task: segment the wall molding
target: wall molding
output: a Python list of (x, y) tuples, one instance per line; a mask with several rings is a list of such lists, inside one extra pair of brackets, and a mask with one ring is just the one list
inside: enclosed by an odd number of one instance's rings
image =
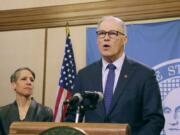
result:
[(34, 8), (20, 9), (8, 10), (0, 11), (0, 31), (16, 30), (31, 29), (47, 28), (58, 27), (64, 27), (68, 21), (70, 26), (85, 25), (96, 24), (98, 19), (102, 16), (107, 15), (113, 15), (121, 18), (125, 21), (132, 21), (152, 19), (156, 19), (176, 17), (180, 17), (180, 0), (109, 0), (105, 1), (76, 4), (53, 6)]

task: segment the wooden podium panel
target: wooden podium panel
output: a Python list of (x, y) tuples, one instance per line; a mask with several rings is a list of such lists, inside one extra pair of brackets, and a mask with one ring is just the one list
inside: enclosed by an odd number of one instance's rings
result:
[(43, 131), (53, 127), (61, 126), (65, 126), (78, 128), (83, 130), (89, 135), (130, 135), (130, 129), (128, 125), (129, 124), (121, 124), (103, 123), (76, 123), (58, 122), (13, 122), (10, 127), (9, 135), (37, 135)]

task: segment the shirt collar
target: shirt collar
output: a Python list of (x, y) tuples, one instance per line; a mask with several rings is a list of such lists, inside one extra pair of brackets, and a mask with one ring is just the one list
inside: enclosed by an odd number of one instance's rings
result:
[[(116, 60), (111, 64), (114, 64), (115, 65), (117, 70), (121, 70), (123, 62), (124, 62), (125, 57), (125, 53), (123, 53), (121, 57)], [(102, 61), (103, 67), (102, 71), (105, 72), (105, 70), (108, 68), (106, 68), (109, 63), (106, 61), (104, 61), (106, 60), (102, 58)]]

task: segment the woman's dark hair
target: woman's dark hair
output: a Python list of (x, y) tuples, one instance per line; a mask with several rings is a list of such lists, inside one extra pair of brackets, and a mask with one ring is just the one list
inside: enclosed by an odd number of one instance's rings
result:
[(10, 79), (11, 84), (12, 82), (16, 82), (18, 78), (19, 74), (20, 71), (25, 70), (29, 70), (27, 71), (31, 72), (32, 75), (35, 80), (35, 74), (30, 68), (26, 67), (22, 67), (20, 68), (19, 68), (16, 70), (14, 72), (11, 76)]

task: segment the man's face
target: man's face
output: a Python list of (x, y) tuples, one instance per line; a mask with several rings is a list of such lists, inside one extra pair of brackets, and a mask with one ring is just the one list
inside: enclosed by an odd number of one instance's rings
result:
[[(106, 35), (104, 37), (100, 36), (97, 33), (97, 42), (99, 50), (101, 54), (104, 59), (110, 62), (112, 62), (120, 57), (121, 57), (122, 54), (124, 50), (124, 45), (125, 45), (127, 41), (127, 37), (126, 36), (121, 33), (123, 33), (123, 29), (120, 26), (119, 22), (118, 22), (115, 20), (106, 20), (102, 22), (98, 28), (97, 32), (100, 34), (104, 32), (107, 34), (103, 34)], [(110, 32), (108, 33), (105, 32)]]
[(178, 97), (180, 93), (180, 89), (176, 89), (172, 91), (165, 99), (163, 103), (163, 110), (166, 121), (165, 123), (165, 127), (164, 127), (166, 135), (175, 135), (180, 134), (180, 110), (179, 97)]

